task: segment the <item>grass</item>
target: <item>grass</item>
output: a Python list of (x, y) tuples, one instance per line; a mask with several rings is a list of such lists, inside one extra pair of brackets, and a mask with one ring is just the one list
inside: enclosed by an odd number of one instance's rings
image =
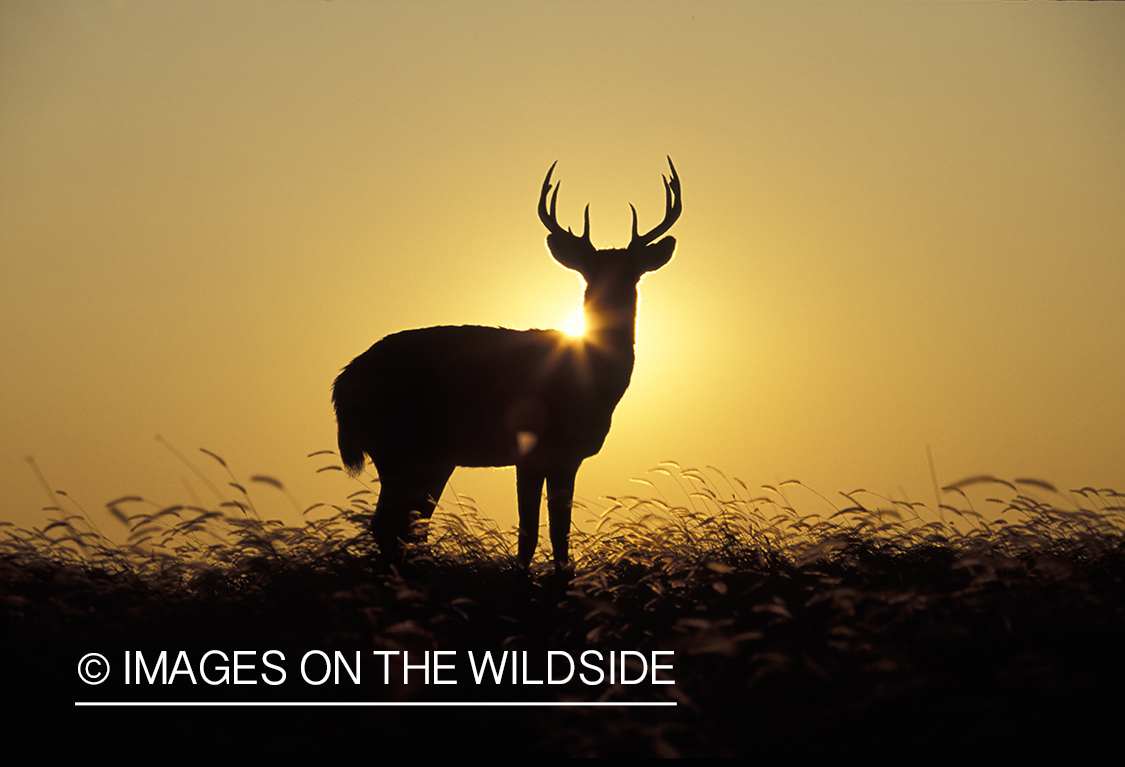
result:
[[(23, 690), (25, 727), (9, 729), (6, 751), (21, 755), (75, 754), (104, 749), (208, 754), (225, 748), (247, 756), (350, 753), (390, 756), (534, 755), (539, 756), (935, 756), (987, 758), (1100, 756), (1113, 746), (1121, 707), (1113, 703), (1125, 677), (1125, 505), (1116, 491), (1085, 488), (1063, 494), (1043, 481), (974, 478), (945, 489), (954, 502), (936, 509), (855, 491), (831, 500), (796, 482), (754, 490), (714, 469), (696, 470), (665, 463), (653, 471), (645, 496), (611, 498), (592, 533), (573, 533), (574, 572), (558, 573), (545, 562), (525, 572), (514, 565), (515, 534), (490, 524), (467, 502), (438, 510), (427, 543), (411, 549), (402, 568), (376, 570), (362, 524), (377, 494), (365, 486), (341, 504), (309, 508), (301, 529), (261, 519), (244, 484), (230, 476), (230, 497), (214, 506), (155, 507), (136, 497), (107, 504), (129, 538), (113, 544), (80, 509), (34, 531), (0, 526), (0, 625), (5, 653), (4, 690)], [(470, 685), (383, 684), (255, 687), (81, 685), (74, 664), (88, 651), (119, 659), (125, 650), (207, 652), (277, 649), (293, 660), (306, 651), (411, 651), (527, 651), (533, 659), (555, 652), (674, 650), (674, 685)], [(74, 709), (74, 700), (526, 700), (675, 701), (677, 708), (295, 709)], [(272, 477), (254, 477), (252, 481), (285, 488)]]

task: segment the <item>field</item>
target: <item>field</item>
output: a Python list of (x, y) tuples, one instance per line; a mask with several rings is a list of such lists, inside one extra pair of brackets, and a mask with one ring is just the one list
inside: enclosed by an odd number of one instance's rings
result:
[[(936, 507), (887, 500), (862, 491), (824, 499), (813, 514), (787, 502), (800, 484), (751, 489), (713, 469), (698, 471), (667, 464), (657, 468), (652, 497), (615, 498), (593, 534), (572, 534), (573, 572), (558, 572), (544, 562), (525, 572), (514, 565), (514, 534), (496, 529), (468, 506), (439, 508), (426, 545), (413, 547), (401, 567), (377, 569), (361, 527), (376, 495), (370, 490), (307, 511), (310, 522), (300, 530), (260, 519), (244, 485), (232, 478), (227, 502), (157, 509), (134, 497), (108, 504), (130, 539), (113, 545), (84, 514), (60, 503), (55, 522), (35, 531), (0, 526), (0, 611), (4, 656), (2, 678), (9, 705), (5, 753), (17, 755), (274, 756), (361, 754), (375, 756), (632, 756), (1064, 758), (1105, 756), (1117, 751), (1125, 666), (1125, 503), (1110, 489), (1057, 490), (1044, 481), (975, 478), (945, 489), (958, 502)], [(83, 685), (74, 668), (90, 652), (102, 653), (112, 671), (106, 684)], [(485, 654), (527, 664), (517, 675), (478, 673)], [(75, 701), (146, 701), (177, 706), (77, 707)], [(523, 703), (453, 707), (414, 703)], [(531, 705), (545, 703), (610, 703), (606, 706)], [(661, 488), (682, 490), (672, 501)]]

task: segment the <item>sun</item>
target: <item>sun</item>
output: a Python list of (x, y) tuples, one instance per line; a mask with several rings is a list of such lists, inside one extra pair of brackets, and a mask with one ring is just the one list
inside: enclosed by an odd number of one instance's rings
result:
[(585, 315), (583, 310), (580, 308), (572, 313), (561, 326), (561, 330), (569, 336), (576, 338), (582, 337), (586, 330)]

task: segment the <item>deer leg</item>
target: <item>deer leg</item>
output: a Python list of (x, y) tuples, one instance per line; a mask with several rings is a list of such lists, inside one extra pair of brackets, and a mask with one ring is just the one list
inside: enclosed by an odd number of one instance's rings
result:
[(455, 467), (433, 466), (419, 472), (419, 483), (422, 493), (417, 500), (417, 505), (410, 509), (419, 511), (423, 519), (430, 519), (449, 479)]
[(516, 467), (517, 483), (517, 496), (519, 519), (518, 560), (525, 567), (530, 564), (537, 546), (540, 508), (545, 475), (538, 466), (523, 464)]
[(409, 491), (408, 482), (402, 477), (387, 471), (379, 471), (380, 491), (374, 515), (370, 524), (370, 530), (379, 549), (379, 558), (396, 562), (402, 558), (402, 541), (407, 537), (409, 526)]
[(555, 565), (565, 565), (569, 560), (568, 536), (571, 524), (573, 499), (577, 468), (548, 473), (546, 480), (549, 521), (549, 531)]
[(454, 468), (450, 467), (421, 466), (405, 468), (379, 469), (380, 493), (371, 525), (371, 530), (382, 555), (395, 560), (402, 558), (402, 541), (414, 540), (410, 529), (412, 512), (418, 512), (423, 520), (431, 518), (436, 504)]

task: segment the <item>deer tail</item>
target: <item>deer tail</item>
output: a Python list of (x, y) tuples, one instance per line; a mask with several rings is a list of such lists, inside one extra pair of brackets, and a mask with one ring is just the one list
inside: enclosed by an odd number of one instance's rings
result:
[(333, 402), (336, 413), (338, 426), (338, 442), (339, 454), (345, 468), (351, 476), (357, 476), (363, 469), (365, 462), (365, 454), (362, 437), (362, 414), (357, 411), (357, 398), (355, 393), (351, 391), (345, 378), (346, 370), (336, 380), (333, 387)]

